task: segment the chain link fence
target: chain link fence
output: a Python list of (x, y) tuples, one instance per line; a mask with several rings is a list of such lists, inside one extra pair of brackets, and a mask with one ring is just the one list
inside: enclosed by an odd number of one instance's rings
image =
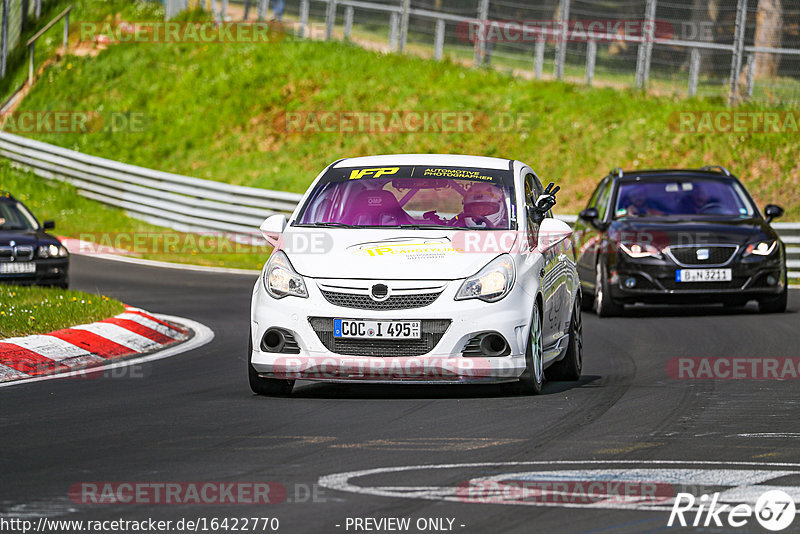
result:
[[(381, 50), (407, 51), (430, 57), (514, 72), (520, 76), (542, 79), (559, 79), (605, 86), (646, 88), (654, 93), (726, 98), (731, 104), (750, 99), (771, 104), (796, 106), (800, 99), (800, 4), (786, 0), (542, 0), (534, 3), (521, 0), (286, 0), (282, 18), (302, 36), (318, 39), (348, 39), (362, 45)], [(249, 16), (265, 18), (279, 0), (200, 0), (200, 4), (214, 4), (215, 14), (229, 10), (229, 18), (246, 6)], [(189, 0), (167, 0), (179, 4), (187, 5)]]

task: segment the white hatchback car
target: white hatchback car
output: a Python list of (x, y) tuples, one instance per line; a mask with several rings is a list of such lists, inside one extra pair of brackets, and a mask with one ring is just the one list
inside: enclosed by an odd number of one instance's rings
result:
[(275, 247), (252, 294), (248, 372), (252, 391), (266, 395), (289, 395), (296, 380), (318, 380), (334, 382), (453, 383), (517, 382), (523, 392), (540, 393), (544, 379), (578, 380), (582, 367), (581, 295), (569, 225), (551, 216), (557, 189), (544, 188), (531, 168), (520, 161), (485, 157), (454, 155), (387, 155), (337, 160), (315, 179), (288, 221), (282, 214), (267, 218), (260, 230)]

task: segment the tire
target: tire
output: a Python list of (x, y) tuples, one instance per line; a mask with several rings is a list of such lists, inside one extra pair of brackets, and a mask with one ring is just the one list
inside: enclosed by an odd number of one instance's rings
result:
[(537, 395), (541, 393), (543, 387), (544, 377), (544, 373), (542, 359), (542, 320), (538, 305), (534, 305), (533, 314), (530, 331), (526, 345), (526, 369), (520, 377), (518, 386), (520, 394), (531, 395)]
[(777, 297), (759, 301), (758, 304), (760, 313), (783, 313), (787, 310), (788, 294), (788, 284), (785, 284), (783, 292)]
[(598, 317), (609, 317), (621, 314), (623, 310), (623, 306), (614, 302), (610, 296), (608, 281), (607, 269), (602, 262), (598, 262), (596, 269), (595, 287), (594, 310)]
[(576, 298), (570, 322), (569, 339), (569, 343), (566, 354), (563, 359), (555, 363), (547, 369), (546, 376), (548, 380), (561, 381), (575, 381), (579, 380), (582, 372), (583, 356), (582, 322), (581, 311), (581, 297), (580, 293)]
[(253, 392), (258, 395), (269, 396), (288, 396), (291, 394), (295, 381), (293, 380), (273, 379), (260, 377), (252, 365), (252, 354), (253, 350), (252, 337), (252, 331), (248, 336), (248, 375), (250, 387)]

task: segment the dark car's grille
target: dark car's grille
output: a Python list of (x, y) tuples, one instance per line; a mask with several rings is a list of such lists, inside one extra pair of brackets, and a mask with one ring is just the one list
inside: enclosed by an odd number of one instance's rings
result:
[(8, 262), (15, 258), (18, 261), (29, 261), (33, 259), (34, 255), (34, 246), (18, 246), (14, 247), (8, 246), (0, 246), (0, 262)]
[(432, 351), (449, 327), (452, 321), (439, 319), (429, 320), (421, 320), (421, 339), (404, 340), (396, 339), (359, 339), (337, 338), (333, 337), (333, 318), (310, 317), (309, 322), (322, 343), (328, 350), (337, 354), (356, 356), (395, 357), (421, 356)]
[(659, 278), (659, 283), (663, 285), (666, 290), (707, 290), (736, 289), (741, 288), (747, 280), (747, 277), (734, 276), (731, 281), (696, 282), (677, 282), (674, 277), (666, 278)]
[[(721, 265), (726, 263), (730, 260), (737, 250), (737, 246), (733, 245), (713, 246), (693, 245), (689, 246), (670, 247), (669, 252), (678, 263), (684, 265), (695, 265), (699, 266), (706, 265)], [(703, 251), (708, 251), (708, 255), (707, 259), (698, 259), (698, 250)]]
[(433, 293), (398, 295), (392, 295), (383, 301), (375, 301), (368, 295), (338, 292), (322, 290), (321, 291), (326, 300), (332, 304), (343, 307), (358, 309), (373, 310), (394, 310), (420, 308), (431, 304), (438, 298), (441, 292)]

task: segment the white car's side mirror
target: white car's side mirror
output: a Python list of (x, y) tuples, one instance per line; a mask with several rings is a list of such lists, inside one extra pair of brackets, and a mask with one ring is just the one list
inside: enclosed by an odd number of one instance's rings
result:
[(284, 214), (276, 214), (269, 217), (261, 224), (260, 229), (261, 233), (268, 241), (273, 242), (280, 236), (286, 227), (287, 220)]
[(546, 218), (541, 223), (539, 227), (538, 238), (538, 251), (545, 252), (551, 249), (563, 241), (571, 236), (573, 232), (571, 227), (566, 223), (558, 219), (552, 218)]

